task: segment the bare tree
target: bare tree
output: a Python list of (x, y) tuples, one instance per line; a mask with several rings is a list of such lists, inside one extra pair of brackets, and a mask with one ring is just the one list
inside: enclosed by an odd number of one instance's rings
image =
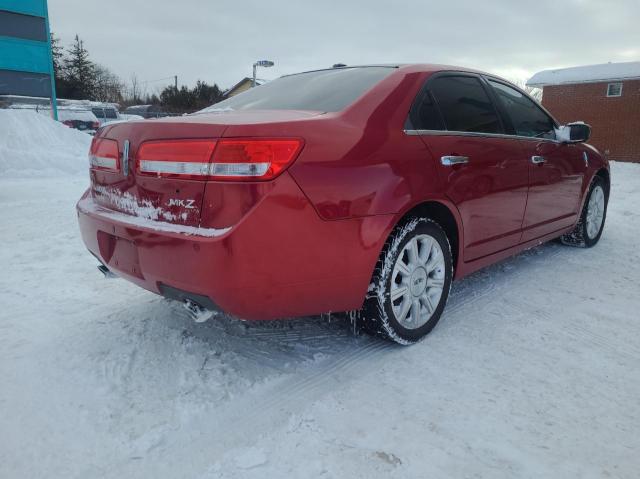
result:
[(537, 101), (541, 103), (542, 99), (543, 90), (540, 88), (525, 85), (527, 80), (523, 79), (519, 79), (512, 82), (519, 87), (527, 93), (533, 98)]
[(145, 83), (140, 81), (135, 73), (133, 73), (130, 78), (130, 83), (129, 96), (128, 101), (133, 104), (137, 104), (141, 102), (143, 97), (145, 96), (146, 87)]
[(117, 103), (121, 102), (123, 98), (124, 85), (119, 78), (105, 67), (100, 65), (96, 65), (95, 68), (96, 79), (95, 84), (95, 99), (99, 101)]

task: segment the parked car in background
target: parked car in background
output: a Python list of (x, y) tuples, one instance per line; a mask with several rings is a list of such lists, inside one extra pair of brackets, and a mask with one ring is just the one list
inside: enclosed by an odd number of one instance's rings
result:
[(352, 311), (367, 330), (402, 344), (414, 343), (432, 330), (444, 310), (452, 281), (531, 247), (559, 237), (567, 245), (590, 247), (598, 243), (603, 230), (610, 188), (608, 161), (587, 143), (591, 129), (582, 122), (560, 126), (549, 113), (517, 86), (495, 76), (463, 68), (434, 65), (396, 65), (334, 68), (286, 76), (223, 101), (198, 114), (146, 122), (119, 123), (101, 128), (90, 150), (90, 187), (76, 205), (83, 241), (104, 269), (158, 294), (206, 309), (220, 309), (246, 319), (272, 319), (341, 311)]
[(92, 106), (91, 110), (97, 118), (101, 125), (106, 123), (120, 119), (118, 112), (115, 106), (109, 105), (104, 105), (100, 106)]
[(137, 115), (142, 117), (146, 119), (151, 118), (159, 118), (169, 116), (169, 114), (162, 109), (159, 105), (136, 105), (134, 106), (127, 107), (124, 111), (125, 114)]
[(58, 120), (67, 126), (93, 135), (101, 125), (98, 119), (91, 110), (75, 108), (70, 108), (58, 107)]
[(131, 114), (125, 113), (119, 113), (118, 117), (119, 117), (120, 120), (128, 121), (139, 120), (144, 120), (145, 118), (140, 115)]

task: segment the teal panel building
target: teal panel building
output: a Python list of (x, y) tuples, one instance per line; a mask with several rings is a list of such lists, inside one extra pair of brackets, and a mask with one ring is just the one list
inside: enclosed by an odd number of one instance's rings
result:
[(0, 95), (18, 95), (51, 98), (55, 110), (55, 82), (53, 78), (53, 68), (47, 2), (46, 0), (0, 0)]

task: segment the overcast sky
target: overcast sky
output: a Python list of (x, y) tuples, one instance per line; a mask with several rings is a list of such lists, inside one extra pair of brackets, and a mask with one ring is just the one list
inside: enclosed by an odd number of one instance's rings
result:
[(541, 69), (600, 63), (640, 60), (640, 0), (497, 0), (409, 0), (400, 2), (375, 0), (316, 0), (309, 2), (301, 0), (111, 0), (107, 1), (49, 0), (51, 28), (66, 46), (78, 33), (94, 61), (104, 65), (128, 82), (134, 72), (141, 81), (146, 81), (150, 93), (164, 86), (170, 81), (153, 81), (178, 74), (180, 84), (193, 85), (198, 78), (227, 88), (251, 73), (251, 65), (255, 60), (268, 59), (276, 63), (275, 68), (259, 70), (259, 77), (271, 79), (287, 73), (326, 67), (339, 62), (349, 64), (404, 62), (443, 63), (479, 68), (514, 80), (525, 79)]

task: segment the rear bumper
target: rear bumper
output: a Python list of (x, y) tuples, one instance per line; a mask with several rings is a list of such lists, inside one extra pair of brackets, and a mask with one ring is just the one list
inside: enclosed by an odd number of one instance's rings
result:
[(326, 222), (320, 218), (290, 176), (286, 173), (275, 181), (273, 189), (237, 223), (222, 229), (184, 227), (142, 219), (102, 209), (94, 203), (89, 190), (76, 205), (82, 238), (88, 249), (116, 274), (154, 293), (161, 294), (171, 288), (208, 298), (224, 311), (246, 319), (271, 319), (309, 315), (332, 311), (342, 311), (361, 308), (379, 252), (394, 222), (393, 216), (387, 215)]

